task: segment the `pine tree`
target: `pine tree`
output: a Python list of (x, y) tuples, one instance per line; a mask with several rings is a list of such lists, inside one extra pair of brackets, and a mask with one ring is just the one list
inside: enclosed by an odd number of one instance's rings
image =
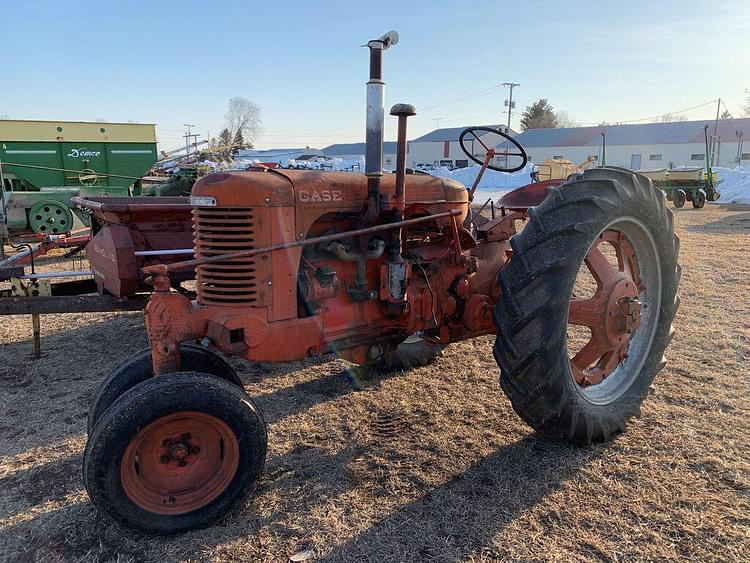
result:
[(548, 103), (547, 99), (541, 99), (526, 107), (522, 115), (520, 123), (522, 129), (525, 130), (539, 128), (553, 128), (558, 127), (558, 120), (552, 106)]

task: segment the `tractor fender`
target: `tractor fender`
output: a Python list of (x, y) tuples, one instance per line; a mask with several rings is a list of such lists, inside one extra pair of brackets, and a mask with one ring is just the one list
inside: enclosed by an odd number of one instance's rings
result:
[(557, 187), (564, 183), (566, 179), (553, 179), (544, 181), (531, 183), (511, 191), (505, 194), (497, 201), (496, 206), (511, 209), (524, 209), (537, 206), (546, 198), (552, 188)]

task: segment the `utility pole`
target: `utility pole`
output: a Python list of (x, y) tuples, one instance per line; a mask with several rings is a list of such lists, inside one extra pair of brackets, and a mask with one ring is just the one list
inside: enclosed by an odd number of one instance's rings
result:
[[(519, 83), (505, 82), (500, 85), (505, 87), (509, 87), (509, 98), (505, 102), (505, 106), (507, 106), (508, 110), (506, 133), (508, 135), (510, 135), (510, 130), (512, 110), (515, 108), (515, 103), (513, 100), (513, 89), (521, 85)], [(506, 139), (505, 144), (505, 168), (508, 168), (508, 159), (509, 143)]]
[(715, 162), (716, 150), (717, 135), (719, 115), (720, 115), (721, 97), (717, 101), (717, 106), (715, 122), (714, 127), (714, 132), (711, 143), (711, 166), (718, 165), (718, 162)]
[(439, 117), (436, 118), (433, 118), (433, 121), (436, 121), (436, 129), (439, 129), (439, 125), (441, 120), (445, 118)]
[(192, 137), (191, 132), (191, 128), (196, 126), (193, 124), (183, 124), (186, 129), (186, 133), (184, 136), (186, 140), (186, 158), (189, 157), (190, 153), (190, 138)]

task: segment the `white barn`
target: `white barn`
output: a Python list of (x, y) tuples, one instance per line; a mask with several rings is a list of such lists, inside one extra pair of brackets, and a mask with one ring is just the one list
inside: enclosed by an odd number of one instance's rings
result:
[[(454, 168), (462, 168), (474, 164), (467, 156), (460, 147), (458, 140), (461, 133), (466, 127), (445, 128), (437, 129), (413, 140), (408, 143), (407, 165), (413, 168), (424, 164)], [(485, 157), (485, 150), (477, 145), (476, 150), (472, 152), (481, 160)], [(484, 127), (506, 131), (506, 125), (482, 125)], [(516, 132), (511, 129), (511, 136), (515, 136)]]
[[(550, 158), (565, 159), (577, 164), (583, 161), (590, 155), (596, 156), (599, 164), (623, 167), (633, 170), (648, 170), (688, 166), (704, 166), (706, 155), (703, 127), (708, 126), (709, 141), (714, 134), (715, 121), (711, 120), (617, 125), (551, 129), (529, 129), (514, 138), (526, 149), (531, 161), (538, 164)], [(720, 120), (716, 129), (716, 138), (712, 165), (732, 168), (740, 164), (750, 164), (750, 142), (744, 147), (744, 139), (750, 140), (750, 118)], [(605, 159), (602, 154), (603, 140), (605, 141)]]

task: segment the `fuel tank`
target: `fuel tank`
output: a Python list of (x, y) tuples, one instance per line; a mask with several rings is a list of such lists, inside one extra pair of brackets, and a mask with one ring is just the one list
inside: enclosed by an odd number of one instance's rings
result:
[[(249, 171), (223, 172), (209, 175), (197, 182), (192, 191), (194, 198), (214, 198), (216, 206), (233, 208), (272, 207), (295, 207), (298, 228), (311, 224), (310, 219), (329, 213), (359, 213), (364, 209), (367, 199), (367, 177), (363, 174), (347, 172), (323, 172), (319, 171), (259, 169)], [(468, 192), (463, 185), (453, 180), (422, 174), (408, 174), (406, 178), (406, 217), (443, 212), (458, 208), (464, 212), (458, 219), (461, 224), (468, 212)], [(394, 195), (396, 174), (384, 174), (381, 183), (381, 194)]]

